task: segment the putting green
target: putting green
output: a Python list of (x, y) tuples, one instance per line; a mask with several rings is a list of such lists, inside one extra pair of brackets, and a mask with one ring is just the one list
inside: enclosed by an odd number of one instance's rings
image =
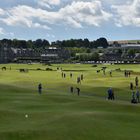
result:
[[(0, 65), (0, 69), (4, 66), (8, 69), (5, 71), (0, 70), (0, 140), (95, 140), (111, 140), (109, 139), (118, 140), (136, 140), (140, 139), (139, 129), (140, 127), (140, 104), (135, 105), (130, 103), (131, 97), (131, 92), (129, 89), (130, 82), (135, 83), (135, 77), (140, 75), (140, 65), (98, 65), (98, 67), (92, 67), (92, 65), (76, 64), (60, 64), (49, 66), (44, 66), (40, 64), (27, 65), (21, 64), (8, 64), (6, 65)], [(107, 89), (110, 87), (114, 88), (116, 101), (110, 101), (106, 100), (107, 94)], [(124, 73), (123, 70), (132, 70), (133, 74), (129, 78), (124, 77)], [(37, 91), (37, 87), (39, 83), (42, 83), (43, 89), (43, 94), (39, 95)], [(62, 67), (62, 68), (66, 74), (66, 78), (61, 78), (61, 71), (57, 71), (57, 67)], [(84, 79), (81, 84), (77, 84), (77, 77), (82, 74), (84, 75)], [(103, 66), (107, 67), (105, 76), (102, 72), (97, 73)], [(27, 73), (22, 73), (18, 71), (23, 68), (32, 69)], [(80, 96), (78, 98), (75, 87), (79, 87), (81, 90)], [(70, 94), (70, 87), (74, 86), (74, 94)], [(44, 71), (48, 67), (54, 70), (52, 71)], [(112, 76), (111, 78), (108, 71), (113, 70)], [(71, 79), (70, 77), (70, 72), (74, 73)], [(114, 71), (119, 68), (123, 71)], [(39, 68), (42, 70), (35, 70)]]

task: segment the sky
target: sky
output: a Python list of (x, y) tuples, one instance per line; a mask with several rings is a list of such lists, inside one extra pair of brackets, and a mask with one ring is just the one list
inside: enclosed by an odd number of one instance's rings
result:
[(76, 39), (83, 38), (81, 39), (87, 38), (90, 40), (96, 40), (97, 38), (104, 37), (108, 40), (131, 40), (140, 39), (140, 0), (4, 0), (0, 0), (0, 39), (6, 38), (11, 39), (23, 39), (27, 40), (46, 39), (50, 41), (62, 40), (71, 39), (71, 38)]

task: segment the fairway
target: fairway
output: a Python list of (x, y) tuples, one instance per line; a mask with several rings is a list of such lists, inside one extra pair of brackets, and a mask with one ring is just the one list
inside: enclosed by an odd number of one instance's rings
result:
[[(55, 64), (48, 66), (37, 64), (28, 65), (26, 64), (9, 64), (5, 65), (0, 65), (1, 68), (5, 66), (8, 70), (4, 71), (0, 70), (0, 140), (112, 140), (140, 140), (140, 135), (139, 131), (140, 127), (140, 104), (131, 104), (131, 92), (129, 88), (130, 82), (135, 82), (135, 77), (138, 76), (140, 80), (140, 65), (98, 65), (96, 68), (89, 64)], [(111, 86), (115, 92), (115, 101), (107, 101), (107, 91)], [(124, 70), (132, 70), (133, 74), (129, 77), (124, 77)], [(77, 84), (77, 77), (82, 74), (84, 75), (84, 79), (81, 84)], [(39, 83), (42, 83), (43, 93), (39, 96), (37, 87)], [(66, 78), (62, 78), (60, 70), (57, 70), (57, 67), (62, 67), (64, 73), (66, 73)], [(103, 66), (107, 67), (105, 76), (103, 72), (97, 73)], [(19, 72), (19, 69), (26, 69), (26, 68), (30, 69), (28, 73), (23, 73)], [(81, 91), (79, 96), (77, 96), (76, 87), (79, 87)], [(70, 87), (74, 86), (74, 94), (70, 94)], [(46, 68), (50, 68), (54, 71), (46, 71)], [(112, 69), (112, 77), (110, 77), (109, 73)], [(72, 73), (74, 77), (70, 78), (70, 73)], [(119, 67), (122, 71), (116, 71)]]

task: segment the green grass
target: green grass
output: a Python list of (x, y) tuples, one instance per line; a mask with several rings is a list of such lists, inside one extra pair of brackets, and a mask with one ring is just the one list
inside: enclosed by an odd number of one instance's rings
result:
[[(48, 67), (38, 64), (31, 65), (17, 64), (10, 64), (6, 65), (0, 65), (0, 68), (4, 66), (13, 70), (4, 71), (0, 70), (0, 140), (111, 140), (109, 139), (118, 140), (136, 140), (140, 139), (139, 128), (140, 130), (140, 105), (138, 104), (134, 105), (130, 103), (131, 97), (131, 92), (129, 89), (129, 83), (134, 81), (136, 74), (139, 74), (140, 70), (140, 65), (107, 65), (107, 73), (105, 77), (102, 73), (97, 74), (95, 70), (101, 69), (102, 65), (98, 65), (95, 69), (92, 65), (74, 64), (66, 64), (48, 66), (55, 71), (41, 71), (29, 70), (29, 73), (21, 73), (16, 69), (24, 68), (35, 69), (40, 68), (45, 70)], [(134, 74), (129, 78), (125, 78), (123, 72), (119, 72), (113, 71), (113, 77), (109, 77), (109, 71), (117, 69), (117, 68), (133, 70)], [(114, 101), (110, 101), (106, 100), (107, 90), (110, 86), (114, 88), (116, 100)], [(81, 93), (79, 97), (77, 96), (76, 91), (72, 96), (69, 90), (70, 86), (76, 87), (80, 87)], [(61, 79), (61, 72), (55, 70), (58, 66), (62, 67), (67, 75), (66, 79)], [(84, 80), (81, 85), (77, 85), (76, 79), (80, 74), (84, 74)], [(43, 94), (38, 96), (37, 89), (37, 85), (41, 82), (43, 86)], [(73, 79), (69, 75), (71, 71), (73, 74)], [(28, 118), (24, 117), (28, 113)]]

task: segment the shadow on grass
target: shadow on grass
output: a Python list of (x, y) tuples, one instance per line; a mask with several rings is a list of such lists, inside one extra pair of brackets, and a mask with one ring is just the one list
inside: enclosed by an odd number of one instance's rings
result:
[(10, 85), (6, 84), (8, 85), (4, 84), (0, 84), (0, 94), (9, 93), (30, 93), (28, 92), (33, 93), (34, 91), (34, 90), (26, 88), (27, 87), (19, 87), (15, 85)]

